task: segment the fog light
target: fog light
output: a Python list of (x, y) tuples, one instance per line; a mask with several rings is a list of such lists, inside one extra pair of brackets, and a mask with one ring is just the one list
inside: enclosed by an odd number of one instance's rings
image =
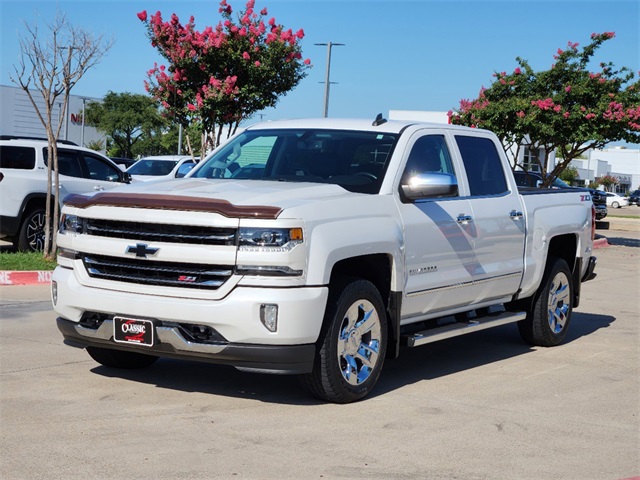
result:
[(58, 298), (58, 294), (57, 283), (56, 281), (52, 281), (51, 283), (52, 293), (52, 301), (54, 306), (56, 306)]
[(263, 324), (269, 331), (274, 332), (277, 330), (278, 305), (272, 304), (262, 304), (260, 307), (260, 319)]

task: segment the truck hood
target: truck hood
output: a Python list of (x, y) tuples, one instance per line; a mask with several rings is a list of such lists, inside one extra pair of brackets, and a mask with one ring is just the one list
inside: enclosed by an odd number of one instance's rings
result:
[(211, 200), (223, 201), (239, 207), (259, 206), (274, 207), (284, 210), (305, 205), (315, 205), (319, 202), (340, 200), (346, 197), (361, 197), (365, 194), (353, 193), (335, 184), (326, 184), (299, 182), (264, 181), (248, 180), (236, 180), (196, 179), (186, 178), (173, 180), (145, 182), (138, 182), (113, 189), (98, 195), (137, 196), (143, 196), (147, 198), (155, 198), (160, 203), (164, 197), (171, 200), (181, 196), (186, 199)]

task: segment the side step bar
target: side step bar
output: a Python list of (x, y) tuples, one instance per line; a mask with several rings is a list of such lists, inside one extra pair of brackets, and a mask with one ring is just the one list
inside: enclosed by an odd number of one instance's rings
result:
[(403, 345), (410, 347), (418, 346), (486, 329), (520, 321), (526, 319), (526, 312), (500, 312), (502, 313), (485, 316), (462, 322), (456, 322), (407, 335), (402, 335), (402, 341)]

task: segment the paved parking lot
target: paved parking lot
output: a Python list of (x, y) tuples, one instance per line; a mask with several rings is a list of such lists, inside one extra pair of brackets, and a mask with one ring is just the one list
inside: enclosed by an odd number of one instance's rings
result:
[(606, 231), (612, 246), (598, 250), (598, 278), (583, 285), (583, 304), (575, 311), (567, 342), (557, 348), (529, 348), (520, 341), (516, 326), (510, 325), (402, 352), (400, 358), (386, 364), (375, 393), (360, 403), (342, 406), (317, 402), (300, 390), (294, 378), (241, 373), (229, 367), (164, 359), (145, 371), (114, 371), (94, 363), (84, 351), (63, 346), (48, 299), (47, 286), (0, 286), (0, 477), (4, 479), (195, 479), (199, 478), (302, 479), (537, 479), (616, 480), (640, 475), (639, 306), (640, 232)]

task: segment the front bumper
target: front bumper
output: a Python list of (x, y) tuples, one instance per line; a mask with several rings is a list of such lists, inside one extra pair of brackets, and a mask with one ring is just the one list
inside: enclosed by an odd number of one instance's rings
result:
[[(100, 287), (82, 285), (73, 269), (58, 267), (52, 275), (52, 282), (55, 286), (54, 309), (58, 317), (58, 325), (65, 338), (65, 343), (81, 348), (89, 346), (135, 351), (152, 355), (200, 360), (233, 365), (240, 369), (290, 373), (303, 373), (311, 370), (317, 340), (322, 326), (329, 288), (323, 286), (282, 288), (270, 287), (236, 287), (221, 299), (187, 297), (163, 296), (163, 287), (149, 287), (147, 294), (126, 291), (127, 284), (105, 280)], [(151, 320), (157, 333), (155, 346), (150, 347), (117, 343), (113, 339), (113, 320), (115, 316)], [(277, 331), (269, 331), (260, 319), (261, 307), (264, 303), (278, 305)], [(189, 336), (189, 327), (211, 329), (215, 338), (211, 341), (202, 341)]]
[(115, 343), (113, 339), (113, 321), (105, 320), (95, 329), (58, 317), (57, 325), (64, 337), (64, 342), (68, 345), (80, 348), (91, 346), (137, 352), (155, 356), (196, 360), (231, 365), (241, 370), (267, 373), (290, 374), (301, 374), (311, 372), (315, 354), (315, 344), (299, 345), (261, 345), (222, 343), (205, 344), (187, 340), (178, 327), (172, 326), (156, 326), (157, 341), (153, 347), (147, 347)]

